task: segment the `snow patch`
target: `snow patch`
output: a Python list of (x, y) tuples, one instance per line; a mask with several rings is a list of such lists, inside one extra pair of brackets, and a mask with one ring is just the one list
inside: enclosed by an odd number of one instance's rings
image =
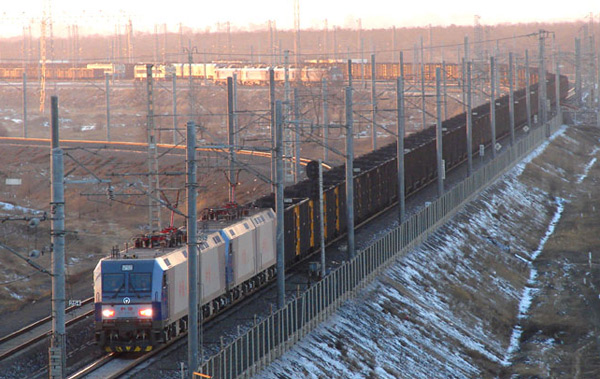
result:
[(42, 211), (33, 209), (14, 205), (9, 203), (1, 202), (0, 203), (0, 208), (6, 211), (15, 211), (27, 213), (40, 214), (44, 212)]
[(530, 267), (530, 275), (521, 297), (519, 304), (518, 322), (513, 329), (507, 351), (502, 363), (505, 367), (510, 365), (512, 356), (519, 350), (519, 343), (522, 332), (522, 326), (520, 325), (520, 321), (527, 318), (527, 313), (530, 307), (536, 291), (535, 287), (537, 275), (537, 270), (532, 263), (541, 253), (548, 239), (554, 232), (556, 225), (560, 219), (564, 210), (565, 199), (560, 198), (556, 198), (557, 208), (544, 236), (541, 240), (536, 250), (531, 255), (531, 261), (527, 263)]

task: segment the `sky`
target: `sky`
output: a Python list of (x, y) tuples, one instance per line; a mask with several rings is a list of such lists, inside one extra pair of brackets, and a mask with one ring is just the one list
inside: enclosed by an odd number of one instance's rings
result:
[[(245, 29), (265, 26), (268, 20), (275, 20), (278, 29), (292, 29), (294, 24), (294, 0), (277, 0), (179, 1), (119, 0), (84, 1), (79, 0), (3, 0), (0, 9), (0, 37), (22, 36), (23, 26), (34, 20), (32, 30), (34, 34), (39, 34), (43, 9), (50, 3), (55, 35), (66, 35), (68, 24), (78, 24), (80, 35), (107, 32), (113, 33), (117, 24), (124, 25), (131, 16), (135, 31), (153, 31), (156, 24), (167, 24), (168, 29), (175, 30), (179, 24), (199, 30), (210, 28), (215, 32), (217, 23), (231, 22), (232, 27)], [(330, 28), (334, 26), (355, 28), (360, 18), (363, 29), (397, 27), (408, 27), (434, 25), (473, 25), (475, 15), (481, 16), (480, 23), (485, 25), (503, 23), (588, 20), (591, 11), (598, 20), (600, 5), (597, 0), (572, 0), (561, 7), (551, 6), (552, 1), (526, 0), (487, 1), (483, 0), (429, 0), (423, 3), (398, 0), (341, 1), (337, 0), (299, 0), (301, 28), (323, 28), (325, 18)]]

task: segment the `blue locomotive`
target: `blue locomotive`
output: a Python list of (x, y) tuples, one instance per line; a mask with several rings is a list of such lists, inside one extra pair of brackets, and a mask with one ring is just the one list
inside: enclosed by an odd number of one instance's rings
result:
[[(107, 352), (146, 352), (170, 340), (187, 329), (188, 302), (187, 247), (168, 246), (174, 243), (162, 243), (156, 246), (151, 240), (147, 247), (138, 246), (101, 259), (94, 271), (95, 325), (96, 342)], [(272, 279), (275, 275), (276, 252), (275, 245), (276, 222), (274, 212), (270, 209), (258, 211), (238, 220), (212, 220), (198, 247), (201, 270), (202, 286), (198, 292), (203, 316), (208, 317)]]

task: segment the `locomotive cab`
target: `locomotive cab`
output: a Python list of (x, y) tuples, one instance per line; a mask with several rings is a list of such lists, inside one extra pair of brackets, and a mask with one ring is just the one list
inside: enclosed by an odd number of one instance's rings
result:
[(143, 352), (150, 351), (156, 344), (165, 338), (161, 335), (163, 321), (166, 315), (167, 299), (168, 294), (164, 290), (163, 270), (155, 259), (119, 259), (105, 258), (100, 261), (94, 271), (95, 317), (95, 332), (96, 342), (108, 352)]

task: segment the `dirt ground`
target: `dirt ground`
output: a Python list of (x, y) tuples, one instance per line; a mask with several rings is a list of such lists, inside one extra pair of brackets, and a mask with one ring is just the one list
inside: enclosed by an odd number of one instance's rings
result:
[[(600, 241), (597, 199), (599, 195), (598, 183), (600, 170), (596, 162), (600, 129), (590, 126), (580, 126), (569, 129), (564, 138), (549, 146), (546, 153), (532, 162), (528, 180), (542, 179), (549, 196), (566, 199), (564, 211), (555, 231), (547, 242), (542, 253), (533, 263), (538, 273), (534, 298), (528, 316), (523, 323), (520, 351), (514, 357), (511, 372), (522, 377), (557, 377), (588, 378), (600, 376), (600, 346), (598, 330), (600, 323), (599, 313), (600, 259)], [(550, 176), (544, 173), (552, 164), (564, 170), (560, 176)], [(587, 177), (580, 176), (582, 163), (590, 168)]]

